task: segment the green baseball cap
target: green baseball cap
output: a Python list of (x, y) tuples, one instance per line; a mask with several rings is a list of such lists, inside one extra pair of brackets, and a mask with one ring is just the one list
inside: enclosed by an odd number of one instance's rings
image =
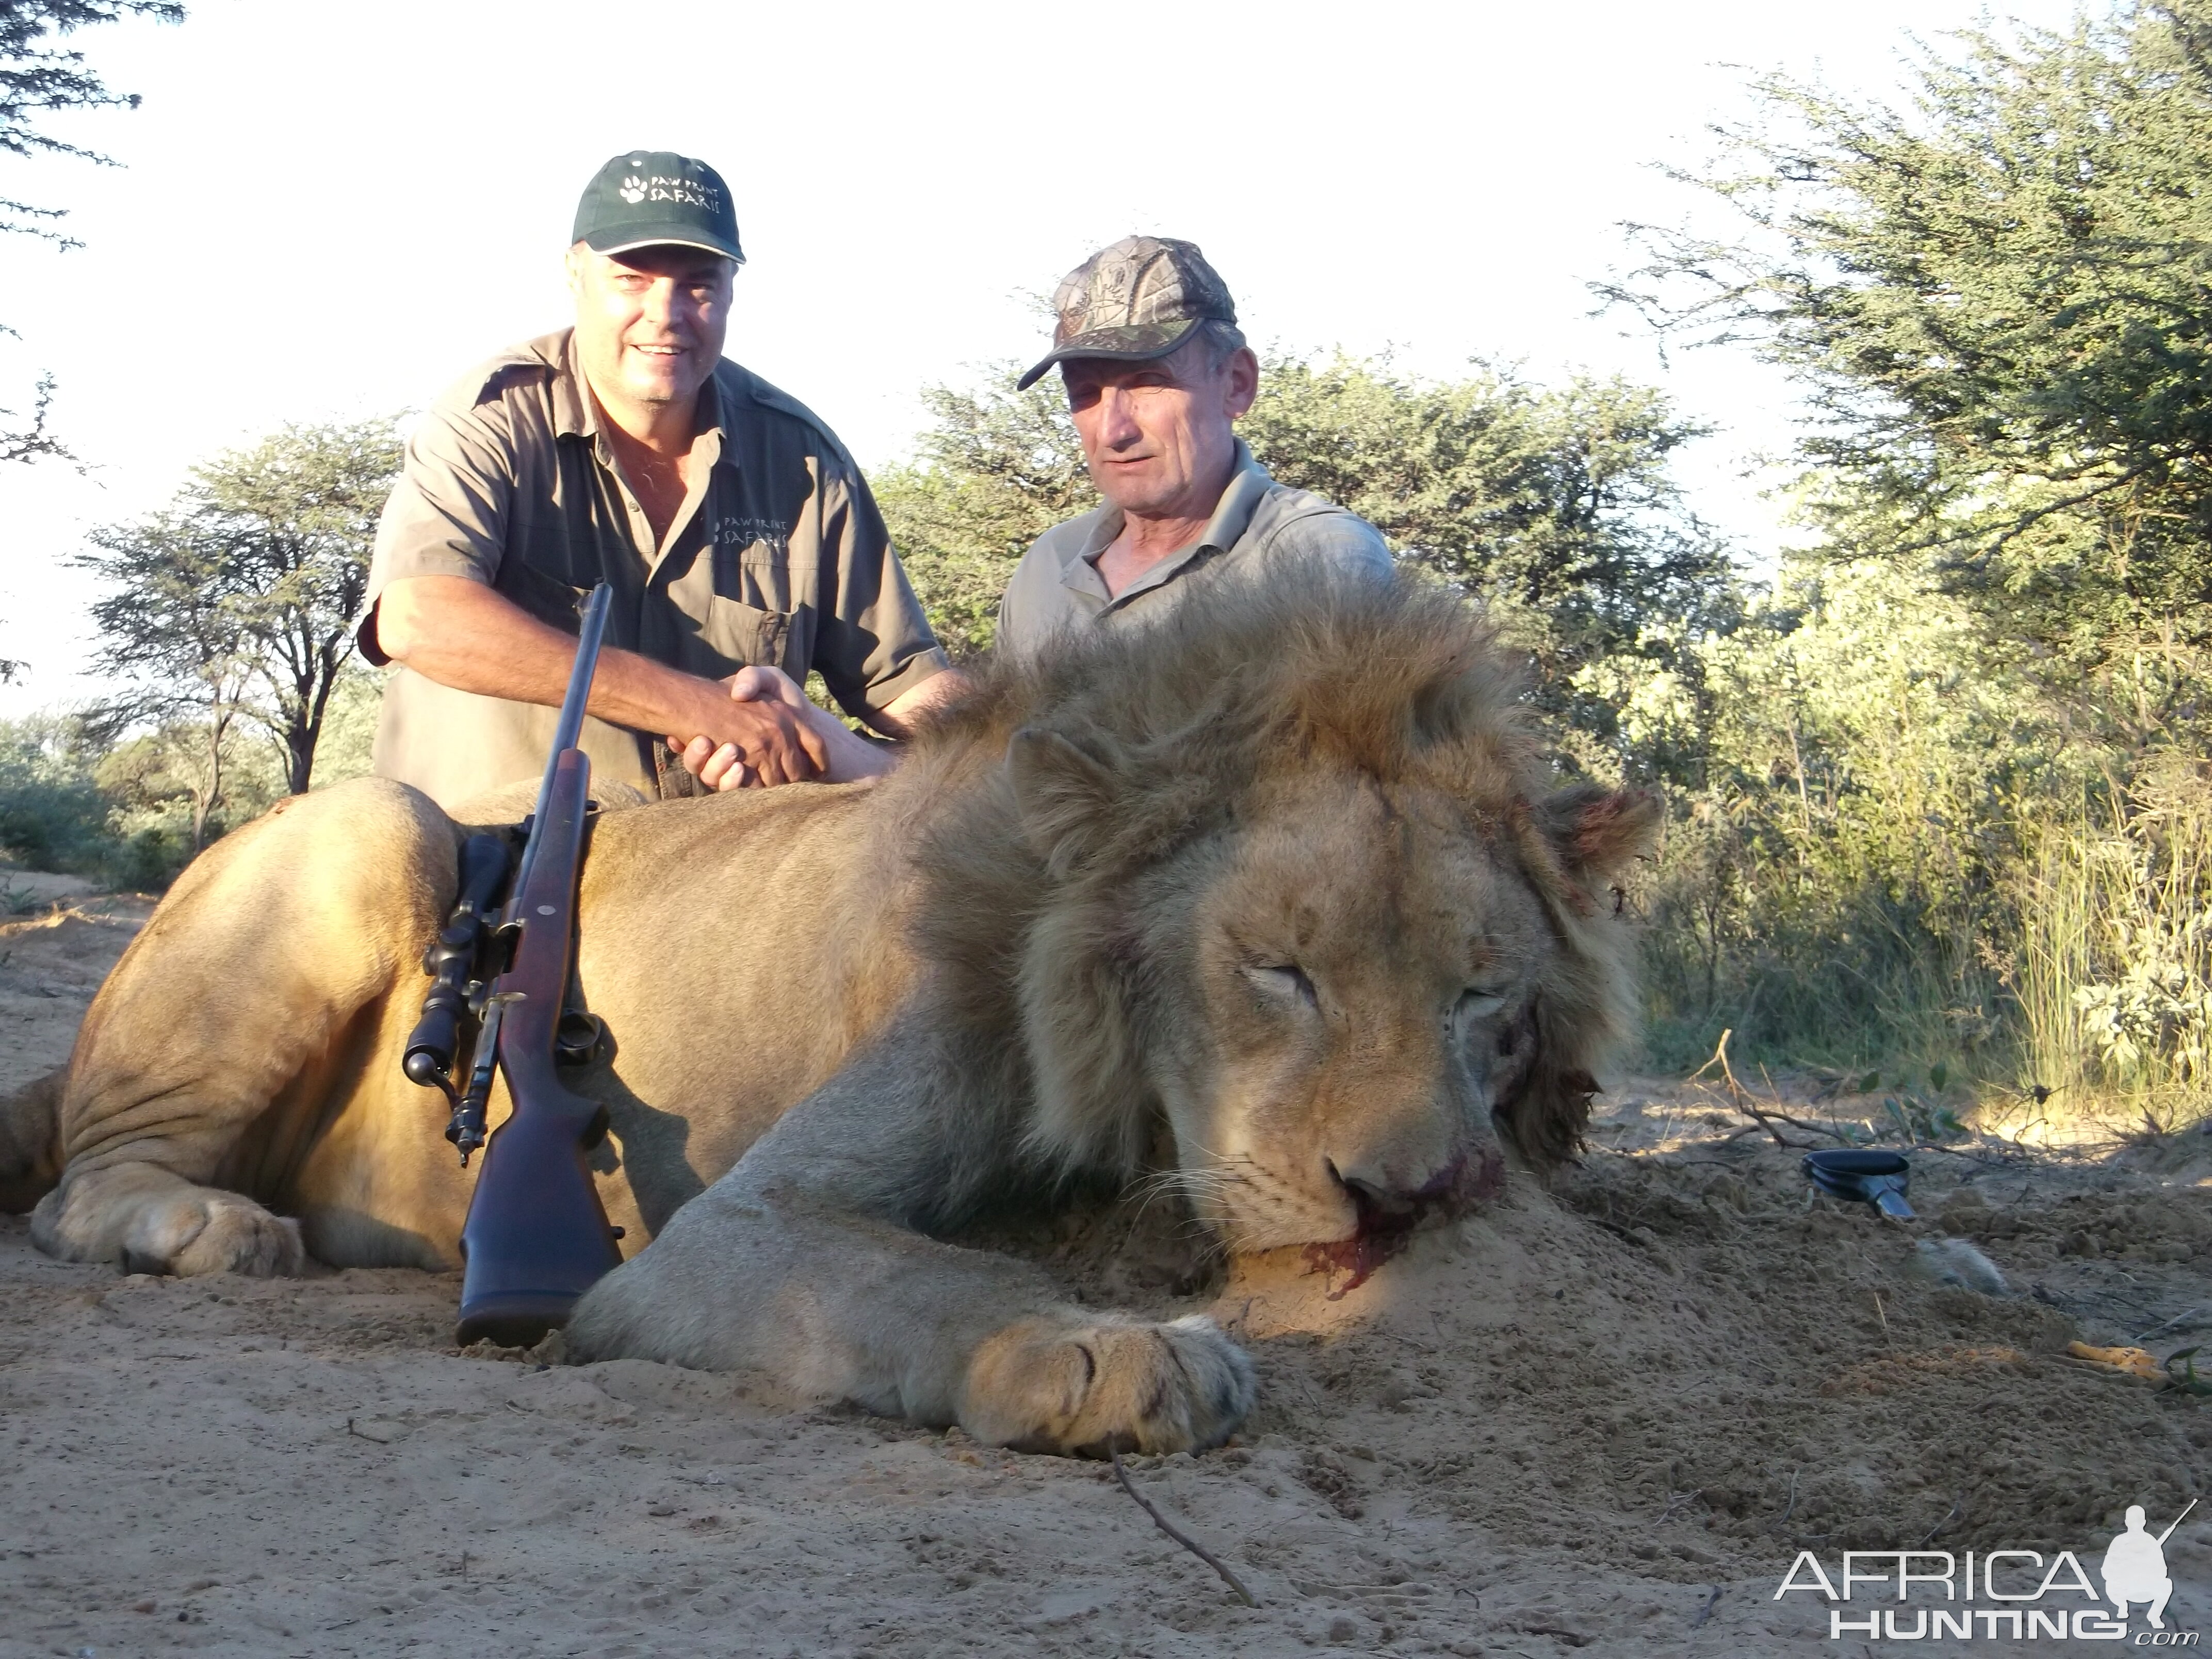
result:
[(1054, 365), (1073, 357), (1094, 357), (1139, 362), (1163, 356), (1177, 349), (1198, 324), (1209, 319), (1235, 324), (1235, 307), (1225, 285), (1194, 243), (1171, 239), (1131, 235), (1102, 250), (1064, 278), (1055, 293), (1053, 305), (1057, 315), (1053, 349), (1020, 379), (1016, 390), (1025, 390)]
[(579, 203), (572, 239), (602, 254), (615, 254), (647, 246), (672, 245), (696, 247), (744, 263), (730, 193), (721, 177), (705, 162), (670, 152), (637, 151), (617, 155), (605, 163), (586, 187)]

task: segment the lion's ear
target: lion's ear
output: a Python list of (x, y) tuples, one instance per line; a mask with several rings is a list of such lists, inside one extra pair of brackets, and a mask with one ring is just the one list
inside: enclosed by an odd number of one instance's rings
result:
[(1006, 773), (1026, 840), (1056, 876), (1063, 876), (1086, 857), (1115, 795), (1115, 779), (1106, 766), (1062, 736), (1039, 727), (1017, 729), (1008, 742)]
[(1594, 890), (1613, 884), (1633, 860), (1650, 854), (1662, 811), (1657, 795), (1642, 789), (1610, 790), (1586, 782), (1554, 793), (1536, 809), (1539, 825), (1563, 870), (1581, 886)]

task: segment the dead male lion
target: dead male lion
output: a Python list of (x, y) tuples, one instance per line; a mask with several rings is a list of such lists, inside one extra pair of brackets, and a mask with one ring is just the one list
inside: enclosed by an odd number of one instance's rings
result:
[[(585, 1297), (568, 1331), (572, 1353), (764, 1371), (789, 1387), (1030, 1449), (1206, 1448), (1233, 1431), (1255, 1396), (1249, 1362), (1208, 1320), (1149, 1323), (1069, 1305), (1027, 1264), (934, 1238), (988, 1197), (1053, 1190), (1074, 1173), (1131, 1176), (1163, 1120), (1191, 1212), (1232, 1251), (1318, 1243), (1364, 1267), (1426, 1214), (1459, 1212), (1502, 1179), (1493, 1121), (1540, 1163), (1577, 1140), (1595, 1067), (1632, 1018), (1631, 937), (1607, 890), (1649, 835), (1651, 802), (1585, 786), (1553, 793), (1510, 666), (1473, 612), (1443, 592), (1286, 571), (1264, 589), (1224, 586), (1148, 629), (1098, 632), (1039, 664), (998, 663), (879, 785), (785, 788), (607, 814), (583, 877), (580, 978), (614, 1047), (578, 1084), (611, 1111), (602, 1186), (610, 1214), (643, 1249)], [(0, 1146), (55, 1145), (64, 1173), (34, 1212), (33, 1238), (52, 1255), (183, 1273), (293, 1271), (307, 1249), (330, 1264), (452, 1266), (470, 1186), (439, 1134), (443, 1102), (403, 1080), (398, 1053), (425, 987), (416, 963), (453, 892), (459, 830), (418, 793), (368, 780), (297, 799), (217, 844), (181, 878), (91, 1007), (57, 1110), (27, 1091)]]

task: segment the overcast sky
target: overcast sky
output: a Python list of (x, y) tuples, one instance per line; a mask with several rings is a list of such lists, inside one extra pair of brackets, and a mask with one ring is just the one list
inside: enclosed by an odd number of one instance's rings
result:
[[(75, 40), (113, 88), (143, 94), (143, 108), (74, 115), (52, 127), (123, 164), (0, 158), (0, 197), (68, 207), (78, 251), (0, 245), (0, 318), (22, 337), (0, 344), (0, 403), (17, 405), (41, 369), (59, 380), (53, 423), (95, 470), (14, 467), (0, 477), (0, 653), (30, 664), (0, 715), (86, 696), (85, 578), (59, 567), (88, 526), (134, 517), (164, 501), (193, 461), (283, 423), (417, 408), (493, 349), (567, 321), (559, 263), (581, 184), (617, 149), (664, 147), (707, 158), (730, 180), (750, 263), (739, 276), (729, 353), (811, 404), (868, 465), (903, 453), (920, 420), (916, 388), (1041, 349), (1036, 296), (1096, 246), (1135, 230), (1195, 240), (1226, 277), (1255, 340), (1297, 349), (1395, 350), (1402, 368), (1445, 376), (1479, 354), (1549, 380), (1578, 367), (1654, 380), (1720, 430), (1685, 465), (1694, 503), (1759, 556), (1779, 535), (1746, 466), (1786, 441), (1788, 389), (1741, 356), (1692, 353), (1665, 367), (1626, 317), (1591, 318), (1588, 284), (1629, 261), (1620, 221), (1679, 222), (1695, 204), (1654, 165), (1707, 155), (1706, 125), (1742, 114), (1749, 73), (1776, 66), (1863, 93), (1893, 90), (1908, 39), (1973, 21), (1961, 0), (1863, 0), (1845, 8), (1744, 0), (1586, 0), (1582, 5), (1185, 3), (1137, 11), (1083, 6), (665, 0), (654, 8), (463, 1), (192, 0), (184, 25), (97, 27)], [(2071, 8), (2039, 0), (2008, 14), (2057, 25)]]

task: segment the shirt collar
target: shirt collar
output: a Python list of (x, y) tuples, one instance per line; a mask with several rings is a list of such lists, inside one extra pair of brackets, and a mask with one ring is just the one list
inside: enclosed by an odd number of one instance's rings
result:
[(556, 437), (580, 436), (597, 437), (599, 431), (594, 404), (586, 392), (574, 344), (574, 328), (562, 331), (550, 388)]
[[(1274, 482), (1240, 437), (1235, 441), (1231, 475), (1204, 531), (1197, 539), (1159, 561), (1109, 602), (1117, 605), (1159, 586), (1203, 554), (1225, 552), (1243, 538), (1256, 509)], [(1104, 586), (1096, 569), (1097, 560), (1121, 534), (1126, 520), (1121, 509), (1109, 507), (1100, 514), (1077, 556), (1064, 572), (1063, 585), (1102, 599), (1107, 599)]]

